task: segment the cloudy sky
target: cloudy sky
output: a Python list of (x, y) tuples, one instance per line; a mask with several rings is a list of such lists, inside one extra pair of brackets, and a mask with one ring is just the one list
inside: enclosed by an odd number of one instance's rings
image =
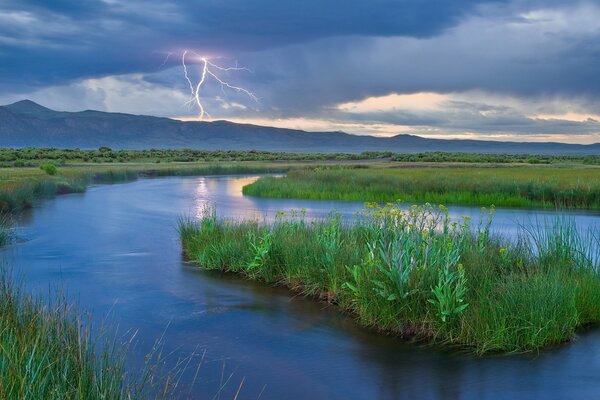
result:
[[(182, 57), (185, 50), (189, 77), (194, 89), (201, 78), (205, 58), (211, 63), (198, 96), (206, 112), (205, 119), (220, 119), (314, 130), (342, 130), (358, 134), (389, 135), (407, 133), (430, 137), (533, 141), (600, 142), (600, 1), (536, 0), (208, 0), (166, 1), (156, 0), (3, 0), (0, 4), (0, 105), (28, 98), (55, 109), (72, 111), (90, 109), (195, 119), (200, 115), (183, 72)], [(215, 78), (255, 95), (221, 85)]]

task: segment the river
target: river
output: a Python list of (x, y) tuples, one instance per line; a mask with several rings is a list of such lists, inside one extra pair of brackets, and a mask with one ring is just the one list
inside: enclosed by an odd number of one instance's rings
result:
[[(591, 399), (600, 396), (600, 329), (591, 329), (578, 335), (575, 341), (536, 355), (498, 356), (482, 358), (404, 342), (396, 338), (382, 336), (360, 327), (332, 306), (289, 294), (285, 289), (268, 287), (229, 276), (205, 272), (183, 261), (177, 233), (177, 219), (183, 215), (197, 216), (206, 204), (216, 204), (218, 214), (225, 217), (270, 219), (277, 211), (304, 208), (309, 218), (323, 216), (333, 209), (348, 217), (361, 208), (361, 203), (343, 202), (259, 199), (241, 196), (241, 187), (257, 178), (250, 176), (180, 177), (141, 179), (130, 183), (91, 186), (86, 193), (65, 195), (43, 203), (19, 217), (18, 242), (1, 250), (2, 261), (24, 279), (28, 288), (44, 296), (58, 288), (79, 303), (79, 307), (92, 313), (96, 325), (106, 317), (125, 337), (137, 331), (135, 348), (130, 353), (129, 367), (136, 368), (157, 338), (164, 334), (164, 353), (171, 353), (168, 364), (193, 353), (204, 354), (199, 376), (193, 387), (189, 387), (194, 371), (184, 374), (180, 388), (181, 397), (213, 398), (221, 383), (231, 376), (221, 395), (223, 399), (232, 399), (243, 379), (239, 399), (378, 399)], [(493, 230), (512, 237), (520, 225), (554, 216), (552, 211), (498, 209), (494, 221)], [(577, 212), (570, 215), (582, 228), (598, 224), (600, 216), (598, 212)], [(479, 215), (479, 210), (465, 207), (450, 207), (451, 215)]]

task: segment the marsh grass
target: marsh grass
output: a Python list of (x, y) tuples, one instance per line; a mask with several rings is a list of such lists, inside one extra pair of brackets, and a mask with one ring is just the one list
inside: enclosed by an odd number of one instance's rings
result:
[(591, 167), (537, 167), (531, 166), (483, 168), (475, 166), (463, 168), (445, 166), (437, 168), (407, 167), (402, 168), (308, 168), (291, 171), (284, 177), (264, 177), (243, 188), (243, 194), (261, 197), (367, 201), (402, 201), (410, 203), (456, 204), (482, 206), (493, 205), (506, 207), (531, 207), (550, 208), (561, 207), (591, 209), (600, 209), (600, 169)]
[(22, 286), (4, 269), (0, 275), (0, 399), (132, 399), (171, 398), (175, 392), (182, 368), (166, 370), (159, 340), (152, 353), (148, 355), (142, 369), (134, 372), (127, 372), (124, 367), (126, 355), (131, 342), (122, 342), (102, 327), (92, 335), (91, 323), (61, 296), (49, 303), (25, 293)]
[(37, 201), (63, 194), (84, 192), (91, 183), (113, 183), (131, 181), (140, 177), (169, 176), (217, 175), (226, 174), (269, 173), (285, 172), (299, 165), (294, 163), (244, 162), (218, 163), (208, 162), (200, 163), (171, 163), (163, 165), (157, 164), (132, 163), (111, 165), (99, 164), (87, 164), (76, 166), (63, 166), (54, 175), (50, 175), (37, 168), (8, 168), (0, 169), (0, 211), (7, 212), (14, 212), (32, 207)]
[(12, 217), (10, 213), (0, 211), (0, 247), (5, 245), (11, 242), (13, 238), (12, 229), (11, 231), (12, 223)]
[(344, 223), (334, 214), (323, 220), (308, 222), (300, 215), (278, 217), (273, 224), (218, 219), (214, 209), (207, 209), (200, 221), (180, 220), (180, 234), (185, 255), (201, 267), (235, 273), (273, 285), (285, 285), (295, 291), (339, 305), (341, 309), (354, 315), (360, 323), (381, 331), (406, 337), (426, 339), (453, 346), (464, 347), (478, 354), (493, 352), (527, 352), (572, 339), (578, 327), (600, 321), (600, 277), (598, 273), (598, 259), (591, 250), (599, 247), (597, 233), (582, 236), (572, 222), (558, 219), (547, 231), (543, 227), (524, 229), (519, 239), (510, 243), (490, 233), (491, 212), (475, 227), (467, 219), (452, 221), (444, 207), (415, 206), (403, 211), (396, 203), (382, 207), (372, 204), (359, 215), (354, 223)]

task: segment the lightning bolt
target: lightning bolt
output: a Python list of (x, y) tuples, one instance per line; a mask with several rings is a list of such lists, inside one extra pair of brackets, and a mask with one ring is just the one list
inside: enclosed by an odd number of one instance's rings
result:
[(169, 59), (172, 55), (173, 54), (172, 52), (168, 52), (163, 62), (162, 63), (159, 67), (159, 69), (165, 66), (167, 63)]
[(215, 71), (227, 72), (234, 71), (241, 71), (252, 72), (247, 68), (237, 66), (237, 61), (235, 67), (222, 67), (212, 62), (207, 58), (191, 52), (198, 57), (201, 67), (200, 79), (194, 84), (188, 72), (188, 67), (186, 63), (186, 55), (190, 52), (186, 49), (182, 55), (182, 62), (184, 77), (188, 84), (190, 91), (190, 100), (185, 104), (195, 104), (199, 111), (199, 119), (202, 120), (205, 115), (211, 116), (205, 110), (201, 100), (201, 90), (208, 78), (213, 78), (216, 82), (220, 84), (222, 92), (226, 88), (244, 94), (254, 101), (258, 102), (256, 95), (244, 88), (230, 84), (219, 77)]

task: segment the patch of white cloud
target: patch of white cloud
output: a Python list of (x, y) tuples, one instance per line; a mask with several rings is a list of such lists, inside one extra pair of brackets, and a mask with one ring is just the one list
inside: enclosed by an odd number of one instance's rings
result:
[[(102, 106), (104, 110), (114, 112), (125, 110), (130, 113), (139, 114), (160, 115), (164, 115), (165, 111), (173, 108), (175, 104), (183, 105), (188, 100), (187, 96), (178, 90), (157, 85), (144, 80), (143, 75), (139, 74), (134, 74), (130, 75), (109, 77), (85, 80), (82, 84), (86, 91), (91, 94), (96, 98), (102, 98)], [(95, 92), (100, 96), (94, 96)]]
[(476, 90), (472, 91), (443, 93), (425, 92), (406, 94), (395, 93), (382, 96), (372, 96), (360, 101), (337, 104), (335, 108), (343, 113), (354, 114), (408, 112), (419, 114), (441, 112), (452, 110), (471, 110), (478, 113), (483, 117), (491, 117), (509, 113), (518, 114), (528, 118), (550, 120), (559, 120), (580, 122), (600, 120), (600, 113), (598, 113), (597, 103), (591, 103), (585, 99), (567, 98), (558, 96), (548, 97), (543, 96), (535, 97), (520, 97)]
[(448, 100), (449, 96), (444, 94), (429, 92), (421, 92), (417, 93), (405, 94), (394, 93), (382, 96), (374, 96), (358, 101), (338, 104), (336, 107), (340, 111), (352, 113), (379, 112), (398, 110), (425, 111), (434, 110), (442, 108), (444, 102)]
[[(43, 105), (57, 110), (68, 111), (80, 111), (86, 109), (93, 109), (101, 111), (163, 116), (170, 116), (179, 115), (187, 110), (185, 105), (189, 96), (176, 88), (171, 88), (158, 84), (146, 81), (141, 73), (116, 76), (89, 79), (67, 85), (44, 88), (29, 94), (26, 97)], [(24, 97), (13, 95), (0, 98), (4, 104), (22, 99)]]
[(590, 2), (575, 2), (560, 8), (541, 8), (525, 12), (519, 15), (522, 20), (514, 25), (525, 24), (529, 25), (544, 34), (559, 34), (566, 33), (570, 35), (575, 34), (584, 34), (597, 33), (600, 28), (600, 20), (597, 18), (600, 12), (600, 8), (597, 4)]

